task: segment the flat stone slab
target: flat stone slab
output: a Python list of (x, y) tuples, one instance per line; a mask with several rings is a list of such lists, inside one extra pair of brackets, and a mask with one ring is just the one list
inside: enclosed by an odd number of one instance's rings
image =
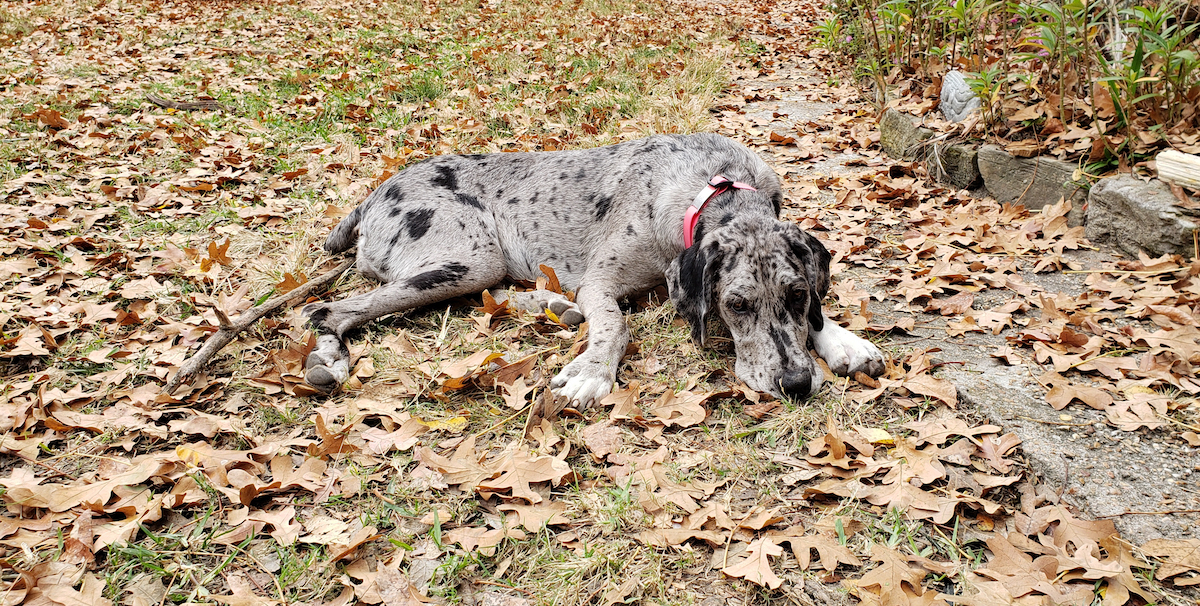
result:
[(982, 180), (978, 165), (978, 151), (973, 147), (963, 144), (947, 144), (931, 142), (923, 155), (928, 170), (938, 182), (950, 184), (960, 189), (972, 189), (981, 184)]
[(1057, 203), (1064, 197), (1071, 200), (1076, 212), (1068, 218), (1072, 226), (1082, 224), (1083, 216), (1079, 211), (1087, 199), (1085, 190), (1073, 182), (1073, 175), (1077, 165), (1046, 157), (1020, 158), (1012, 155), (997, 146), (989, 144), (981, 147), (978, 154), (978, 168), (988, 191), (999, 203), (1013, 203), (1018, 201), (1028, 209), (1035, 210)]
[(971, 189), (979, 185), (981, 180), (977, 162), (977, 151), (971, 146), (930, 141), (933, 134), (929, 129), (918, 127), (910, 116), (894, 109), (888, 108), (880, 119), (880, 145), (890, 157), (900, 159), (917, 159), (926, 163), (929, 174), (938, 182), (950, 184), (961, 189)]
[(880, 144), (884, 151), (890, 156), (897, 159), (912, 159), (919, 143), (931, 137), (933, 133), (927, 129), (922, 129), (917, 127), (910, 116), (893, 108), (888, 108), (880, 119), (879, 127), (880, 131)]
[(1165, 254), (1179, 254), (1189, 258), (1194, 252), (1199, 218), (1186, 214), (1166, 184), (1157, 180), (1147, 182), (1125, 175), (1103, 179), (1092, 187), (1089, 196), (1085, 234), (1089, 240), (1109, 242), (1134, 257), (1140, 249), (1154, 256)]

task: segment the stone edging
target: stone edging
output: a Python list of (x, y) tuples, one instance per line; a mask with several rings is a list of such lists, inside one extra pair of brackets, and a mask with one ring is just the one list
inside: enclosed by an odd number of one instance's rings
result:
[(1070, 226), (1084, 225), (1086, 237), (1094, 242), (1108, 242), (1131, 256), (1142, 250), (1153, 256), (1170, 253), (1189, 258), (1195, 254), (1195, 236), (1200, 218), (1179, 206), (1168, 185), (1157, 179), (1146, 182), (1126, 175), (1104, 178), (1087, 188), (1072, 181), (1077, 165), (1046, 157), (1017, 158), (995, 145), (977, 145), (938, 142), (931, 130), (917, 126), (912, 117), (894, 109), (887, 109), (879, 122), (881, 146), (888, 155), (900, 159), (916, 159), (926, 163), (930, 175), (939, 182), (989, 195), (1002, 203), (1019, 202), (1033, 211), (1055, 203), (1064, 197), (1072, 200), (1073, 208), (1068, 218)]

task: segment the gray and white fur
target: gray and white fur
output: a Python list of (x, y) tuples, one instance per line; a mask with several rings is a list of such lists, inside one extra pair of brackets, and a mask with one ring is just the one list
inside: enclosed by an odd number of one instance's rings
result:
[[(337, 301), (309, 305), (305, 311), (320, 337), (306, 364), (306, 381), (322, 390), (334, 390), (348, 375), (347, 331), (373, 319), (493, 287), (507, 278), (535, 281), (542, 263), (554, 269), (564, 289), (577, 291), (575, 303), (551, 292), (518, 293), (513, 302), (522, 309), (551, 309), (567, 322), (589, 321), (589, 346), (550, 381), (554, 393), (583, 408), (610, 393), (630, 335), (617, 301), (666, 282), (677, 312), (688, 321), (696, 344), (705, 344), (707, 319), (716, 314), (728, 326), (736, 349), (735, 374), (752, 388), (779, 396), (809, 397), (818, 391), (825, 377), (808, 350), (810, 344), (836, 374), (846, 375), (861, 371), (876, 377), (885, 370), (880, 350), (826, 318), (820, 305), (829, 287), (830, 254), (818, 240), (794, 224), (777, 219), (784, 196), (777, 176), (753, 151), (715, 134), (664, 135), (588, 150), (437, 157), (409, 167), (385, 182), (333, 229), (324, 246), (329, 253), (342, 253), (357, 244), (357, 267), (362, 274), (383, 283), (377, 290)], [(700, 215), (693, 247), (684, 249), (682, 226), (685, 210), (715, 174), (753, 185), (758, 191), (732, 189), (716, 195)]]

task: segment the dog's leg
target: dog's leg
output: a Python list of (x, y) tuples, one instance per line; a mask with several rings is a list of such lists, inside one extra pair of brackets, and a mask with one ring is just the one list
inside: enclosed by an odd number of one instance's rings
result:
[(555, 394), (578, 404), (579, 408), (586, 408), (610, 393), (616, 377), (617, 369), (629, 342), (630, 334), (616, 298), (627, 293), (617, 291), (604, 283), (586, 282), (587, 278), (577, 293), (577, 300), (589, 324), (587, 349), (566, 366), (550, 383)]
[(810, 331), (810, 338), (814, 349), (834, 373), (843, 376), (850, 376), (857, 372), (862, 372), (871, 376), (880, 376), (885, 370), (883, 354), (875, 345), (842, 327), (825, 316), (822, 331)]
[(392, 280), (374, 291), (337, 301), (311, 304), (305, 308), (304, 313), (319, 333), (317, 344), (307, 358), (305, 378), (309, 384), (325, 391), (332, 391), (349, 377), (349, 352), (343, 338), (349, 330), (378, 317), (430, 304), (457, 296), (476, 293), (501, 281), (505, 274), (503, 262), (498, 258), (488, 263), (469, 266), (449, 261), (439, 266), (426, 266), (408, 276), (392, 276)]
[(584, 316), (577, 304), (571, 302), (565, 295), (547, 290), (537, 289), (538, 290), (519, 292), (504, 290), (493, 294), (495, 301), (500, 303), (506, 300), (517, 309), (531, 313), (540, 313), (547, 309), (554, 313), (565, 325), (577, 325), (583, 321)]

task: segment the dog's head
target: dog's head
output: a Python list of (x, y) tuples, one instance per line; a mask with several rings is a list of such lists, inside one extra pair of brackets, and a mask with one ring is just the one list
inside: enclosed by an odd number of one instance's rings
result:
[(793, 224), (760, 216), (735, 217), (703, 235), (701, 239), (673, 260), (667, 272), (667, 282), (676, 310), (690, 323), (693, 341), (702, 346), (706, 339), (706, 321), (715, 310), (731, 332), (736, 351), (735, 374), (752, 388), (779, 396), (806, 397), (816, 394), (824, 380), (823, 372), (808, 351), (809, 330), (821, 330), (825, 321), (820, 305), (829, 288), (831, 255), (817, 239)]

